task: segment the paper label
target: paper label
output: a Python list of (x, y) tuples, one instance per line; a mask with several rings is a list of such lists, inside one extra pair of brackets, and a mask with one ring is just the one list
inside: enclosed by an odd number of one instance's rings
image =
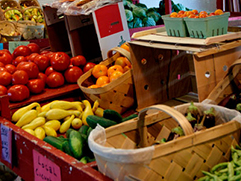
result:
[(12, 54), (14, 50), (14, 49), (19, 46), (22, 45), (26, 45), (30, 43), (29, 41), (9, 41), (9, 50)]
[(98, 25), (100, 36), (102, 38), (106, 37), (119, 32), (123, 31), (123, 27), (121, 18), (118, 4), (116, 4), (112, 5), (106, 6), (95, 11), (96, 20)]
[(3, 43), (0, 43), (0, 50), (5, 49), (3, 47)]
[(52, 181), (61, 181), (61, 174), (60, 167), (35, 150), (33, 150), (33, 157), (34, 171), (34, 175), (35, 181), (41, 181), (45, 180)]
[(2, 159), (6, 161), (11, 164), (12, 164), (12, 129), (11, 129), (8, 127), (2, 124), (1, 125), (1, 137), (2, 153)]

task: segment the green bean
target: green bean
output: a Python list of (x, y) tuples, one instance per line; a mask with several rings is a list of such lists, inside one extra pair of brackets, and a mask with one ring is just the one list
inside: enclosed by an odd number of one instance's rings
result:
[(203, 173), (204, 174), (209, 176), (209, 178), (210, 176), (212, 180), (213, 179), (215, 181), (221, 181), (223, 180), (219, 179), (217, 175), (210, 173), (206, 171), (202, 171)]
[(226, 168), (228, 164), (228, 162), (222, 162), (224, 163), (220, 163), (216, 165), (213, 167), (212, 168), (210, 171), (210, 173), (214, 173), (216, 171), (220, 169)]
[(236, 181), (241, 179), (241, 174), (237, 175), (236, 175), (230, 178), (229, 181)]
[(234, 175), (234, 171), (233, 164), (234, 163), (230, 162), (228, 164), (228, 177), (229, 181)]
[(198, 179), (198, 181), (206, 181), (207, 178), (209, 181), (209, 176), (206, 175)]

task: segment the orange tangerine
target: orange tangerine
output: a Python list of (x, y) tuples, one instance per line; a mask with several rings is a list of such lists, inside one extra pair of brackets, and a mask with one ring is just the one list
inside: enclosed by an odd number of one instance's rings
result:
[(186, 12), (183, 10), (181, 10), (177, 13), (180, 14), (184, 14)]
[(177, 17), (177, 13), (176, 12), (172, 12), (170, 15), (170, 17), (174, 18)]
[(118, 57), (115, 61), (115, 65), (119, 65), (123, 68), (125, 68), (123, 67), (127, 65), (130, 66), (131, 65), (130, 61), (125, 57)]
[(99, 78), (101, 76), (107, 75), (108, 68), (104, 65), (102, 64), (98, 64), (94, 66), (92, 70), (92, 74), (95, 78)]
[(198, 15), (198, 10), (194, 9), (191, 11), (196, 15)]
[(108, 68), (108, 74), (107, 72), (108, 76), (109, 78), (113, 73), (114, 72), (118, 70), (119, 71), (123, 73), (123, 69), (122, 66), (118, 65), (114, 65)]
[(130, 52), (130, 48), (128, 43), (126, 42), (124, 43), (120, 46), (120, 47)]
[(109, 77), (105, 76), (100, 76), (96, 81), (96, 85), (101, 87), (101, 86), (110, 82)]
[(220, 15), (225, 13), (220, 9), (216, 9), (218, 10), (215, 10), (214, 14), (215, 12), (215, 15)]
[(118, 78), (123, 75), (123, 72), (121, 72), (117, 70), (118, 71), (113, 72), (113, 73), (110, 77), (110, 82), (112, 82), (112, 81), (117, 79)]
[(101, 87), (95, 84), (88, 86), (88, 88), (98, 88)]

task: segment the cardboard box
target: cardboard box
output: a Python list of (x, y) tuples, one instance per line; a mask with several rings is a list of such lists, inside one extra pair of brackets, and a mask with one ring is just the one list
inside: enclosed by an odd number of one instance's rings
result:
[[(128, 29), (123, 3), (119, 2), (114, 4), (107, 5), (94, 11), (94, 12), (89, 15), (83, 15), (73, 16), (67, 15), (57, 16), (57, 9), (52, 8), (48, 6), (44, 6), (43, 8), (45, 16), (47, 29), (49, 36), (50, 43), (51, 49), (56, 51), (67, 50), (71, 50), (72, 56), (81, 55), (85, 56), (88, 61), (100, 61), (107, 58), (107, 53), (110, 49), (114, 47), (119, 46), (126, 41), (130, 41), (129, 29)], [(68, 43), (66, 42), (66, 38), (68, 39)]]

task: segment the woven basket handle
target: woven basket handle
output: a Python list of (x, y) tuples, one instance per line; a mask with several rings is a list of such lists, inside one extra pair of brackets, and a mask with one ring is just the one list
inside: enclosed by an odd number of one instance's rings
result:
[(150, 146), (149, 145), (147, 138), (147, 128), (145, 125), (145, 116), (147, 111), (151, 109), (154, 109), (162, 111), (173, 117), (179, 124), (183, 130), (185, 135), (189, 135), (193, 133), (193, 129), (191, 125), (188, 121), (183, 114), (172, 108), (168, 106), (164, 105), (155, 105), (143, 109), (139, 112), (138, 117), (138, 125), (140, 137), (140, 142), (139, 146), (142, 147)]
[(235, 66), (240, 65), (241, 65), (241, 59), (238, 59), (230, 66), (226, 75), (216, 86), (211, 92), (208, 96), (207, 99), (211, 100), (216, 101), (220, 95), (223, 91), (224, 90), (229, 86), (232, 81), (237, 75), (240, 71), (240, 69), (235, 69)]
[(124, 56), (130, 61), (131, 61), (131, 56), (130, 52), (120, 47), (114, 47), (110, 50), (109, 50), (107, 54), (108, 58), (112, 57), (114, 52), (115, 50), (115, 52), (119, 52), (120, 54)]

